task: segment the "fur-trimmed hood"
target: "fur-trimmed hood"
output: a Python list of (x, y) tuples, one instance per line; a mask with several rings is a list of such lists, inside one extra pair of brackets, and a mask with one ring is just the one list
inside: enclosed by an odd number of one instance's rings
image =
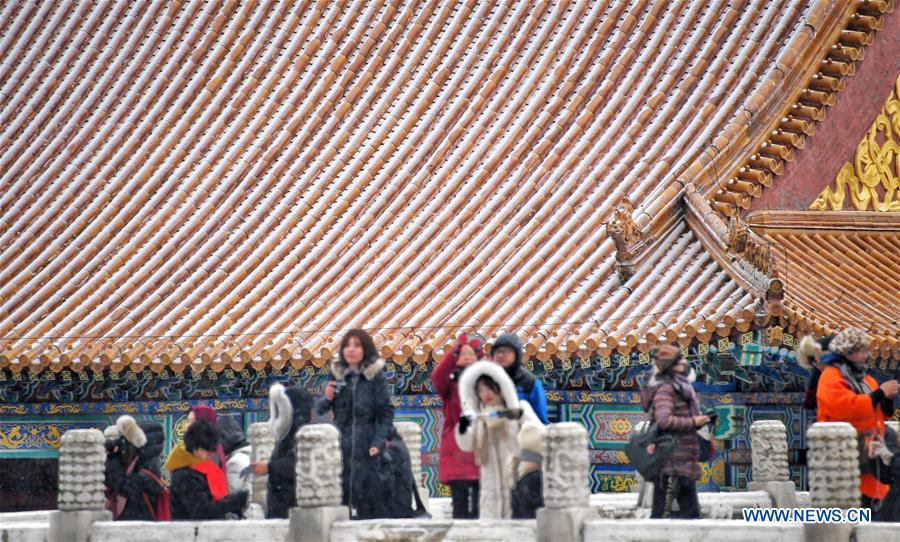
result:
[[(642, 408), (645, 412), (649, 412), (651, 406), (657, 389), (662, 385), (668, 383), (680, 388), (680, 384), (676, 381), (675, 376), (671, 371), (661, 372), (658, 367), (654, 364), (651, 369), (650, 375), (640, 393), (641, 404)], [(693, 384), (696, 380), (696, 373), (693, 367), (691, 367), (688, 374), (684, 376), (688, 383)]]
[(807, 335), (802, 338), (796, 350), (797, 362), (801, 367), (811, 370), (814, 364), (822, 365), (827, 364), (825, 357), (828, 356), (831, 343), (835, 336), (830, 334), (817, 340), (812, 335)]
[[(386, 361), (380, 358), (370, 361), (363, 361), (360, 366), (360, 372), (365, 379), (371, 381), (384, 368)], [(349, 372), (349, 366), (337, 356), (331, 360), (330, 368), (335, 380), (343, 381)]]
[(121, 434), (117, 426), (114, 424), (106, 427), (103, 431), (104, 436), (107, 441), (113, 441), (120, 438)]
[(129, 415), (123, 415), (118, 418), (115, 424), (121, 436), (123, 436), (130, 444), (139, 449), (145, 446), (147, 439), (144, 432), (133, 417)]
[(492, 361), (483, 360), (474, 363), (465, 369), (459, 379), (458, 386), (463, 411), (472, 411), (479, 412), (483, 410), (475, 386), (478, 379), (482, 376), (487, 376), (497, 382), (507, 409), (516, 409), (521, 407), (514, 383), (502, 366)]
[(295, 386), (286, 389), (280, 382), (270, 386), (269, 395), (270, 419), (270, 428), (276, 443), (280, 442), (286, 435), (296, 433), (300, 426), (307, 424), (310, 420), (313, 403), (311, 395), (303, 387)]

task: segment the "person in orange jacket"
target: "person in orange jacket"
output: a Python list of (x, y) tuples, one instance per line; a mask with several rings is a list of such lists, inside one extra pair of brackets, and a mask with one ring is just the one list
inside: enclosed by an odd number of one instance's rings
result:
[[(816, 394), (818, 410), (817, 422), (848, 422), (857, 430), (862, 443), (861, 450), (868, 455), (871, 441), (884, 441), (884, 419), (893, 415), (894, 410), (893, 399), (900, 390), (900, 385), (895, 379), (880, 384), (870, 375), (866, 374), (866, 363), (869, 356), (869, 338), (865, 331), (853, 327), (836, 334), (830, 345), (830, 352), (823, 355), (822, 362), (824, 368), (820, 377)], [(871, 507), (873, 501), (882, 501), (890, 487), (878, 481), (875, 473), (863, 468), (860, 483), (860, 489), (863, 496), (862, 507)], [(863, 458), (860, 465), (875, 464)]]

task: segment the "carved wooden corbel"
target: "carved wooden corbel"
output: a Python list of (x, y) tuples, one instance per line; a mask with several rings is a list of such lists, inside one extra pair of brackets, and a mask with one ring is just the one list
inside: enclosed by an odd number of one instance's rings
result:
[(617, 271), (621, 283), (624, 283), (634, 275), (634, 261), (637, 250), (642, 241), (642, 235), (633, 219), (634, 207), (629, 198), (624, 198), (614, 209), (612, 218), (607, 223), (607, 235), (614, 241), (616, 248)]
[(727, 226), (727, 234), (726, 245), (730, 251), (736, 254), (743, 254), (747, 249), (749, 241), (749, 227), (745, 221), (738, 216), (733, 216), (728, 219)]

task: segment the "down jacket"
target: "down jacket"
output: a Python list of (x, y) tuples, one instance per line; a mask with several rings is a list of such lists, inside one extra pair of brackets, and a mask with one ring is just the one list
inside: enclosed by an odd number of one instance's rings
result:
[(379, 502), (379, 492), (376, 481), (378, 471), (381, 467), (381, 458), (369, 456), (369, 448), (378, 448), (380, 452), (384, 451), (389, 439), (399, 440), (393, 425), (394, 410), (389, 387), (382, 370), (385, 364), (383, 360), (364, 360), (359, 367), (359, 371), (351, 371), (346, 364), (339, 359), (332, 361), (329, 379), (337, 381), (342, 388), (336, 390), (333, 402), (321, 397), (315, 409), (321, 415), (330, 410), (334, 412), (334, 423), (341, 434), (343, 501), (358, 520), (390, 516), (390, 511)]
[[(848, 422), (857, 430), (859, 435), (869, 434), (884, 437), (884, 418), (893, 414), (893, 402), (887, 399), (872, 376), (863, 374), (848, 360), (841, 355), (830, 353), (823, 357), (823, 363), (827, 366), (823, 369), (817, 388), (817, 422)], [(863, 473), (860, 480), (860, 489), (862, 494), (873, 499), (883, 499), (888, 491), (888, 486), (879, 482), (873, 474)]]
[(700, 448), (698, 440), (698, 430), (694, 421), (695, 414), (692, 409), (687, 390), (683, 390), (682, 386), (691, 385), (687, 380), (679, 381), (669, 372), (661, 373), (654, 367), (651, 377), (641, 392), (641, 402), (643, 410), (652, 413), (652, 418), (661, 432), (672, 434), (675, 439), (675, 448), (663, 464), (662, 473), (671, 476), (680, 476), (693, 480), (699, 480), (701, 475), (700, 462)]
[(440, 461), (440, 481), (445, 483), (457, 480), (479, 480), (479, 470), (472, 453), (460, 450), (455, 437), (455, 429), (461, 414), (461, 401), (457, 382), (450, 377), (457, 370), (458, 354), (457, 349), (451, 349), (444, 356), (432, 373), (431, 377), (435, 390), (441, 398), (444, 419), (441, 436), (439, 457)]
[(266, 518), (287, 518), (289, 509), (296, 506), (296, 432), (310, 421), (313, 401), (311, 395), (304, 389), (298, 386), (286, 388), (280, 384), (275, 384), (270, 389), (269, 395), (270, 403), (270, 425), (276, 444), (268, 463), (267, 504)]
[[(518, 436), (522, 427), (527, 424), (538, 426), (543, 431), (543, 424), (527, 401), (520, 400), (513, 382), (501, 366), (491, 361), (479, 361), (465, 369), (459, 379), (459, 387), (464, 415), (474, 413), (477, 417), (475, 422), (462, 433), (458, 423), (455, 432), (456, 440), (461, 450), (474, 452), (476, 461), (480, 467), (480, 519), (508, 519), (512, 517), (512, 491), (516, 484), (513, 462), (520, 451)], [(518, 420), (493, 415), (502, 408), (480, 403), (476, 388), (476, 381), (483, 375), (488, 376), (499, 384), (502, 398), (507, 410), (521, 409), (522, 415)]]
[[(121, 496), (125, 501), (121, 513), (115, 520), (130, 520), (151, 521), (155, 520), (150, 505), (155, 507), (164, 489), (157, 480), (161, 479), (161, 464), (160, 457), (164, 443), (164, 433), (161, 425), (151, 421), (141, 421), (136, 423), (133, 430), (140, 432), (145, 443), (142, 447), (138, 448), (123, 438), (120, 453), (110, 454), (106, 458), (105, 483), (114, 501)], [(128, 466), (123, 463), (122, 456), (132, 455), (135, 464), (129, 474)]]

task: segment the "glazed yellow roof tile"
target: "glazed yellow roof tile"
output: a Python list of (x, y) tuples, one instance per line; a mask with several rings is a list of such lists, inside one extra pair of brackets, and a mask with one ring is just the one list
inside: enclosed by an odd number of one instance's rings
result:
[(780, 277), (784, 279), (788, 314), (801, 331), (823, 335), (851, 326), (866, 329), (871, 337), (876, 355), (883, 358), (900, 358), (900, 265), (895, 256), (900, 252), (900, 215), (895, 213), (855, 212), (811, 212), (769, 211), (755, 214), (753, 227), (768, 241), (777, 244)]
[[(728, 1), (396, 2), (224, 2), (189, 0), (182, 2), (8, 2), (0, 11), (0, 366), (213, 366), (322, 361), (331, 356), (342, 330), (356, 326), (372, 329), (384, 356), (421, 361), (445, 348), (461, 329), (517, 331), (536, 357), (647, 349), (657, 340), (686, 340), (749, 325), (751, 300), (707, 254), (679, 217), (682, 183), (710, 163), (712, 146), (773, 124), (807, 81), (784, 85), (785, 73), (816, 68), (852, 15), (890, 7), (874, 1)], [(614, 205), (626, 197), (636, 204), (635, 221), (659, 239), (624, 286), (616, 278), (615, 246), (605, 230)], [(733, 146), (735, 164), (747, 153)]]

